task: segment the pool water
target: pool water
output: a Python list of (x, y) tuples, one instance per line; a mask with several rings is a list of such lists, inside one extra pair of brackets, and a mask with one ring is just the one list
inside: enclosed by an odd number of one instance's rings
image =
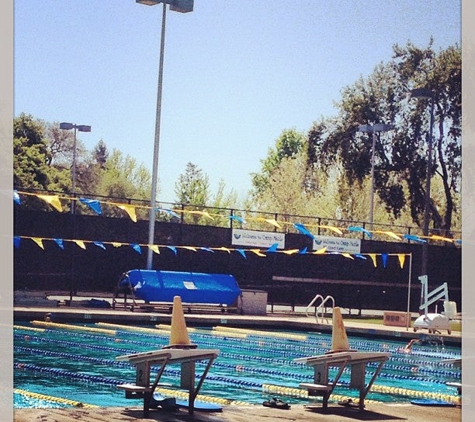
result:
[[(117, 356), (159, 349), (169, 344), (169, 332), (155, 327), (105, 327), (100, 324), (80, 324), (39, 329), (30, 323), (14, 326), (14, 408), (52, 407), (71, 407), (70, 401), (99, 406), (128, 406), (142, 402), (128, 400), (116, 385), (135, 382), (135, 366), (115, 360)], [(278, 397), (290, 403), (308, 403), (310, 399), (294, 393), (301, 382), (313, 382), (312, 368), (295, 362), (296, 358), (319, 355), (329, 350), (331, 345), (331, 334), (279, 330), (260, 332), (249, 331), (245, 334), (229, 331), (220, 331), (215, 327), (198, 327), (189, 331), (191, 342), (204, 349), (220, 349), (219, 356), (214, 362), (200, 392), (202, 396), (232, 401), (260, 404), (271, 397)], [(451, 381), (461, 382), (461, 370), (441, 360), (460, 358), (462, 353), (459, 347), (436, 344), (426, 346), (414, 345), (411, 353), (403, 353), (405, 342), (355, 337), (349, 339), (351, 348), (361, 351), (387, 351), (391, 354), (366, 399), (387, 402), (408, 402), (414, 398), (426, 397), (447, 399), (458, 395), (456, 390), (444, 383)], [(167, 389), (168, 385), (179, 385), (179, 365), (168, 365), (161, 379), (161, 387)], [(349, 374), (345, 370), (334, 392), (335, 397), (356, 397), (357, 391), (348, 388)], [(199, 376), (204, 369), (204, 364), (198, 363), (195, 371)], [(336, 370), (330, 370), (330, 378), (336, 375)], [(377, 367), (368, 365), (369, 373)], [(115, 330), (110, 335), (104, 328)]]

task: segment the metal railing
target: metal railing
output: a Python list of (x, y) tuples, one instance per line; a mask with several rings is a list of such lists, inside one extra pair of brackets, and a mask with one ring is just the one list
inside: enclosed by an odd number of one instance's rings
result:
[[(342, 236), (350, 238), (399, 242), (415, 242), (423, 233), (423, 227), (388, 224), (375, 222), (372, 226), (366, 221), (334, 219), (316, 216), (285, 214), (243, 209), (214, 207), (198, 205), (163, 202), (156, 202), (156, 215), (157, 221), (218, 227), (265, 231), (271, 231), (285, 233), (299, 233), (297, 226), (303, 226), (313, 235)], [(21, 199), (21, 205), (33, 210), (57, 212), (43, 201), (38, 195), (56, 195), (66, 210), (71, 209), (71, 204), (76, 203), (82, 206), (75, 206), (75, 213), (83, 215), (93, 215), (98, 213), (80, 201), (85, 199), (96, 201), (100, 204), (101, 214), (106, 217), (127, 217), (126, 211), (118, 207), (125, 204), (133, 208), (137, 220), (148, 220), (150, 207), (149, 202), (141, 199), (95, 195), (69, 195), (62, 192), (31, 190), (33, 189), (19, 189), (16, 191)], [(441, 244), (451, 243), (456, 244), (461, 243), (461, 231), (457, 230), (450, 231), (431, 228), (429, 234), (436, 238), (430, 239)]]

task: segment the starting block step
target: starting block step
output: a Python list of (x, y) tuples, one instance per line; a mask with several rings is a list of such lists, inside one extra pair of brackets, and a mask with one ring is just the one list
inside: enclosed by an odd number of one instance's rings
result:
[(324, 395), (330, 391), (332, 387), (329, 385), (318, 384), (308, 383), (299, 383), (300, 387), (308, 390), (309, 395)]
[(129, 399), (137, 399), (144, 398), (145, 394), (147, 393), (151, 393), (153, 388), (144, 386), (139, 386), (135, 384), (119, 384), (121, 385), (117, 385), (117, 388), (124, 390), (125, 390), (126, 398)]

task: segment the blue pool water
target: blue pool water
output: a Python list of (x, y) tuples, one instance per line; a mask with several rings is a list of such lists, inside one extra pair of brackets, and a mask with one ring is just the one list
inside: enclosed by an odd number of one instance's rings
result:
[[(116, 389), (118, 384), (135, 382), (135, 366), (115, 360), (116, 356), (158, 349), (169, 344), (169, 332), (151, 327), (153, 334), (138, 326), (137, 331), (118, 327), (112, 336), (99, 330), (112, 328), (94, 324), (77, 324), (76, 327), (88, 327), (90, 331), (58, 327), (35, 330), (33, 324), (25, 323), (14, 327), (14, 386), (16, 390), (14, 401), (15, 408), (48, 407), (62, 407), (72, 405), (53, 399), (58, 398), (99, 406), (121, 406), (140, 405), (139, 401), (127, 400), (122, 390)], [(220, 349), (219, 355), (213, 364), (200, 393), (205, 396), (250, 403), (261, 403), (269, 398), (281, 395), (288, 403), (308, 403), (310, 399), (288, 394), (291, 389), (298, 388), (300, 382), (312, 382), (313, 375), (310, 367), (294, 362), (296, 358), (323, 354), (331, 348), (331, 334), (285, 331), (249, 334), (244, 338), (235, 338), (231, 334), (204, 327), (190, 330), (190, 340), (200, 348)], [(354, 337), (349, 339), (351, 348), (361, 351), (383, 351), (391, 354), (367, 399), (388, 402), (408, 402), (422, 394), (437, 394), (443, 397), (456, 395), (455, 388), (446, 386), (447, 381), (461, 381), (461, 370), (441, 361), (445, 359), (461, 358), (461, 351), (459, 347), (439, 345), (415, 346), (410, 354), (402, 352), (406, 342)], [(179, 366), (172, 365), (165, 370), (160, 383), (174, 385), (179, 383)], [(354, 397), (356, 392), (347, 388), (350, 374), (344, 373), (334, 393), (346, 397)], [(198, 362), (197, 375), (205, 367)], [(40, 394), (46, 397), (23, 393), (24, 391)], [(269, 390), (269, 386), (277, 386), (276, 390)], [(400, 389), (396, 394), (395, 387)]]

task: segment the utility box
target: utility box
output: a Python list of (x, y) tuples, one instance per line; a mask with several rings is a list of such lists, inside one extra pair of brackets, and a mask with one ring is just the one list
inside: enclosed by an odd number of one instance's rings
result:
[(409, 326), (408, 321), (409, 316), (407, 312), (387, 311), (385, 311), (383, 317), (383, 324), (389, 326), (396, 326), (405, 327)]
[(241, 292), (241, 307), (240, 312), (244, 315), (267, 315), (267, 301), (268, 295), (266, 291), (259, 290), (243, 289)]

